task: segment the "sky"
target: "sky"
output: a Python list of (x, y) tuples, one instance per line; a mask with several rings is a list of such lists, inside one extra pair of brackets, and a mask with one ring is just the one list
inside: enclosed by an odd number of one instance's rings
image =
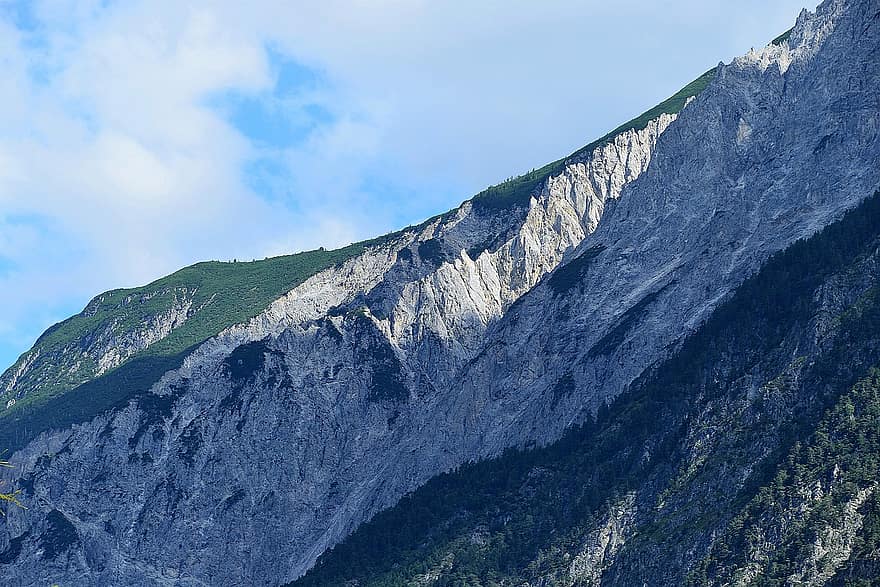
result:
[(813, 0), (615, 0), (261, 0), (241, 1), (113, 0), (0, 0), (0, 277), (0, 371), (14, 362), (46, 327), (81, 310), (91, 297), (110, 288), (138, 286), (198, 260), (255, 258), (345, 244), (404, 227), (451, 208), (487, 186), (564, 156), (664, 99), (709, 68), (762, 45), (789, 28), (802, 8), (816, 8)]

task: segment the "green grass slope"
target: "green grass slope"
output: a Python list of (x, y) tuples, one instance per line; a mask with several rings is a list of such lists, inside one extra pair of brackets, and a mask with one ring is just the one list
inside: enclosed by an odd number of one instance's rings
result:
[[(124, 333), (136, 330), (152, 317), (168, 310), (178, 298), (190, 294), (195, 310), (191, 317), (164, 338), (147, 348), (143, 353), (156, 356), (173, 355), (214, 335), (231, 325), (243, 322), (255, 316), (272, 301), (316, 273), (361, 252), (364, 246), (353, 245), (334, 251), (313, 251), (250, 262), (202, 262), (185, 268), (142, 287), (109, 291), (92, 300), (83, 312), (51, 327), (33, 345), (45, 356), (68, 350), (71, 344), (104, 329)], [(95, 364), (83, 364), (75, 371), (55, 375), (42, 384), (33, 386), (39, 391), (51, 393), (62, 391), (93, 377)], [(24, 361), (23, 356), (12, 368)]]
[[(32, 349), (7, 371), (6, 378), (33, 353), (39, 353), (33, 369), (17, 383), (16, 389), (24, 388), (27, 394), (8, 409), (0, 411), (0, 446), (14, 449), (43, 430), (60, 427), (84, 420), (104, 410), (123, 404), (128, 399), (146, 390), (166, 371), (176, 367), (193, 348), (228, 327), (246, 321), (261, 312), (273, 301), (318, 272), (359, 254), (374, 240), (330, 251), (319, 250), (249, 262), (205, 262), (192, 265), (142, 287), (109, 291), (92, 300), (83, 312), (52, 327), (39, 338)], [(132, 356), (114, 369), (97, 376), (97, 366), (83, 351), (82, 347), (100, 332), (124, 334), (136, 330), (153, 317), (166, 311), (184, 295), (192, 300), (192, 315), (165, 337)], [(0, 397), (5, 404), (9, 397)]]

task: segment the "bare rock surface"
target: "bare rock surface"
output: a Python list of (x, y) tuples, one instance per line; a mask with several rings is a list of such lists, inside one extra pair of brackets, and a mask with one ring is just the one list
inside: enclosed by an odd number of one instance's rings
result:
[[(8, 584), (147, 585), (279, 584), (302, 575), (321, 553), (363, 522), (433, 476), (469, 460), (493, 457), (509, 447), (548, 443), (615, 396), (648, 367), (667, 356), (737, 286), (774, 253), (826, 226), (880, 186), (880, 1), (828, 0), (814, 13), (802, 13), (789, 39), (719, 66), (714, 82), (678, 115), (663, 115), (571, 161), (535, 191), (527, 208), (486, 210), (471, 202), (416, 229), (408, 230), (333, 268), (314, 275), (249, 322), (229, 328), (191, 353), (179, 369), (166, 373), (149, 394), (73, 428), (44, 434), (11, 457), (17, 468), (2, 475), (25, 489), (29, 510), (12, 510), (0, 530), (0, 572)], [(147, 345), (188, 312), (185, 296), (176, 311), (129, 338), (109, 341), (93, 354), (106, 370), (132, 347)], [(605, 551), (625, 540), (626, 503), (594, 539)], [(600, 555), (587, 548), (571, 572), (586, 576)]]

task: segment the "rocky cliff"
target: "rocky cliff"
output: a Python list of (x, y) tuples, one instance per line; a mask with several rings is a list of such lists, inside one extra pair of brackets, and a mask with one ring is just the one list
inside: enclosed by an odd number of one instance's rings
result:
[(516, 452), (463, 467), (434, 479), (379, 515), (321, 558), (315, 568), (294, 585), (643, 585), (864, 585), (876, 580), (880, 559), (880, 501), (876, 492), (880, 469), (880, 289), (880, 192), (828, 228), (773, 257), (710, 316), (669, 359), (648, 370), (607, 407), (549, 447)]
[[(814, 14), (802, 12), (789, 37), (717, 68), (666, 103), (562, 161), (481, 194), (457, 209), (413, 228), (296, 266), (273, 301), (257, 301), (219, 319), (196, 311), (214, 303), (206, 286), (175, 293), (163, 311), (108, 339), (89, 323), (67, 339), (98, 365), (54, 388), (51, 375), (33, 376), (56, 364), (39, 344), (0, 379), (7, 402), (4, 438), (17, 449), (5, 478), (23, 488), (31, 509), (11, 512), (0, 532), (0, 571), (16, 585), (73, 582), (80, 584), (278, 584), (302, 575), (328, 547), (432, 477), (468, 461), (496, 456), (508, 447), (549, 444), (619, 395), (646, 370), (666, 358), (768, 257), (833, 222), (880, 186), (880, 69), (880, 4), (874, 0), (828, 0)], [(201, 315), (213, 318), (163, 355), (144, 355)], [(622, 521), (606, 525), (607, 544), (616, 544)], [(584, 553), (584, 566), (600, 555)]]

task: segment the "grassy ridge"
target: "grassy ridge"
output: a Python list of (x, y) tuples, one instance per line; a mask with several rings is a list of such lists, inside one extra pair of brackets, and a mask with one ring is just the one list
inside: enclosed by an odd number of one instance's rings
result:
[[(199, 262), (141, 287), (108, 291), (94, 298), (81, 313), (51, 327), (38, 339), (33, 348), (3, 374), (4, 380), (32, 353), (38, 350), (41, 355), (29, 374), (17, 382), (16, 389), (25, 388), (29, 393), (8, 409), (3, 408), (9, 396), (0, 399), (0, 446), (14, 451), (42, 432), (86, 421), (104, 411), (125, 405), (131, 399), (146, 393), (163, 374), (180, 366), (184, 358), (201, 343), (233, 325), (243, 323), (256, 316), (271, 303), (315, 274), (359, 255), (369, 248), (390, 243), (408, 232), (417, 231), (449, 214), (445, 213), (398, 231), (333, 250), (320, 249), (248, 262)], [(121, 335), (138, 330), (154, 317), (167, 311), (185, 298), (191, 300), (191, 315), (165, 337), (127, 359), (115, 368), (96, 377), (97, 365), (85, 354), (86, 342), (107, 331)]]
[(689, 99), (701, 93), (714, 78), (716, 70), (713, 68), (685, 86), (675, 94), (639, 116), (616, 128), (599, 139), (578, 150), (569, 156), (487, 189), (475, 196), (473, 202), (475, 207), (488, 210), (495, 209), (502, 209), (514, 206), (527, 206), (532, 194), (548, 177), (560, 173), (569, 161), (588, 154), (597, 148), (610, 142), (619, 135), (631, 130), (643, 130), (649, 122), (664, 114), (676, 114), (682, 110)]
[[(252, 319), (273, 301), (318, 272), (359, 254), (377, 239), (330, 251), (319, 250), (249, 262), (203, 262), (185, 268), (142, 287), (109, 291), (91, 301), (83, 312), (50, 328), (36, 343), (33, 350), (40, 350), (39, 364), (16, 387), (27, 389), (29, 393), (0, 415), (0, 445), (13, 449), (45, 430), (83, 421), (102, 411), (124, 404), (127, 399), (145, 391), (164, 373), (176, 367), (193, 348), (228, 327)], [(152, 318), (167, 311), (183, 296), (191, 297), (194, 313), (168, 335), (99, 377), (95, 377), (97, 365), (83, 353), (82, 342), (106, 330), (121, 334), (136, 331)], [(72, 354), (75, 361), (70, 369), (65, 362)], [(24, 361), (25, 354), (11, 369)]]
[(780, 45), (785, 42), (789, 40), (794, 29), (791, 28), (780, 35), (771, 41), (771, 45)]
[[(44, 356), (57, 358), (36, 366), (15, 387), (28, 389), (28, 395), (0, 415), (0, 425), (13, 413), (38, 404), (45, 404), (47, 399), (74, 389), (96, 378), (98, 365), (76, 345), (102, 332), (125, 334), (143, 328), (145, 323), (185, 300), (189, 300), (196, 311), (168, 335), (129, 359), (142, 356), (167, 359), (195, 346), (226, 328), (254, 317), (272, 301), (317, 272), (361, 253), (366, 247), (390, 240), (404, 232), (399, 232), (332, 251), (319, 250), (251, 262), (229, 263), (212, 261), (192, 265), (142, 287), (109, 291), (92, 300), (83, 312), (48, 329), (34, 345)], [(500, 209), (527, 204), (532, 192), (549, 176), (560, 171), (568, 160), (590, 152), (623, 132), (642, 129), (659, 114), (680, 112), (689, 98), (701, 92), (715, 75), (711, 69), (665, 101), (567, 157), (536, 170), (488, 189), (472, 198), (477, 209)], [(79, 353), (73, 364), (59, 368), (71, 351)], [(24, 355), (4, 374), (4, 378), (24, 361), (29, 353)], [(10, 397), (0, 397), (4, 403)]]
[[(363, 252), (364, 244), (355, 244), (335, 251), (319, 250), (249, 262), (202, 262), (185, 268), (142, 287), (109, 291), (92, 300), (83, 312), (52, 327), (37, 340), (35, 347), (42, 355), (64, 359), (63, 354), (78, 351), (77, 344), (105, 330), (120, 335), (136, 331), (153, 318), (166, 312), (185, 298), (191, 299), (194, 311), (189, 318), (165, 337), (141, 352), (151, 356), (172, 356), (218, 333), (229, 326), (246, 321), (267, 307), (269, 303), (319, 271)], [(57, 374), (45, 373), (47, 383), (25, 380), (21, 384), (33, 386), (29, 395), (53, 394), (62, 392), (94, 377), (97, 366), (87, 361), (81, 361), (76, 370)], [(22, 356), (13, 368), (24, 361)], [(54, 365), (47, 363), (50, 370)]]
[[(597, 140), (576, 151), (567, 157), (560, 159), (542, 167), (488, 188), (473, 198), (475, 207), (486, 209), (495, 209), (527, 205), (532, 194), (547, 178), (562, 171), (567, 163), (573, 159), (588, 154), (597, 148), (611, 141), (619, 135), (631, 130), (643, 130), (649, 122), (663, 114), (677, 114), (683, 109), (689, 99), (700, 94), (714, 78), (717, 68), (712, 68), (685, 86), (675, 94), (649, 110), (616, 128)], [(770, 42), (774, 45), (780, 45), (789, 39), (794, 28), (783, 33)]]
[(94, 416), (108, 410), (123, 406), (131, 399), (143, 396), (163, 374), (180, 366), (183, 359), (194, 349), (190, 348), (174, 355), (139, 355), (106, 374), (86, 382), (66, 393), (36, 395), (0, 416), (0, 444), (10, 450), (18, 450), (42, 432), (53, 429), (61, 429), (90, 420)]

